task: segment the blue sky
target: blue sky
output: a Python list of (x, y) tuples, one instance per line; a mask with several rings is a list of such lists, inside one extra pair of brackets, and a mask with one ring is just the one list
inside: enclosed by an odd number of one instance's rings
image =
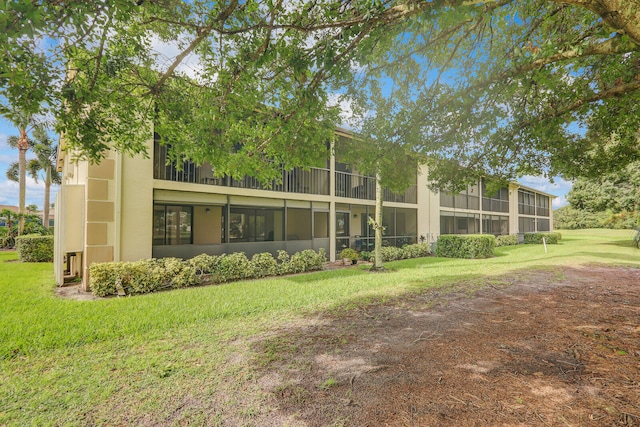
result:
[[(19, 190), (18, 183), (7, 180), (5, 173), (10, 164), (18, 160), (18, 150), (10, 148), (7, 144), (7, 137), (13, 135), (18, 135), (17, 129), (8, 121), (0, 116), (0, 205), (18, 205), (18, 196)], [(37, 184), (31, 177), (27, 177), (26, 200), (26, 205), (36, 204), (40, 210), (43, 208), (44, 196), (44, 184), (40, 178)], [(54, 202), (58, 187), (52, 185), (51, 196), (51, 201)], [(32, 153), (28, 152), (27, 158), (34, 157)]]

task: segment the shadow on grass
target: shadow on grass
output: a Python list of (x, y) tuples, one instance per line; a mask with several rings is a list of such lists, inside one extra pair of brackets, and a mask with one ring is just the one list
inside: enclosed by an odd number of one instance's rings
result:
[(274, 276), (277, 278), (285, 279), (292, 282), (299, 283), (305, 283), (314, 282), (333, 279), (354, 276), (365, 274), (368, 272), (361, 268), (344, 268), (346, 269), (328, 270), (320, 271), (291, 276)]
[[(605, 245), (622, 247), (635, 248), (636, 248), (632, 240), (619, 240), (621, 241), (616, 241), (604, 243)], [(640, 250), (639, 253), (640, 255)]]

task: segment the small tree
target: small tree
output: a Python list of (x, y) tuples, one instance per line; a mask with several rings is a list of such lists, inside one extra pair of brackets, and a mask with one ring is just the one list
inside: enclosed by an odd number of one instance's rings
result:
[(398, 130), (402, 129), (404, 118), (402, 104), (411, 101), (406, 92), (406, 87), (400, 86), (396, 87), (390, 96), (385, 96), (379, 85), (363, 86), (352, 84), (350, 94), (356, 123), (360, 129), (358, 137), (344, 143), (342, 147), (337, 147), (342, 157), (364, 174), (375, 176), (376, 188), (376, 202), (375, 217), (368, 219), (375, 233), (374, 260), (373, 271), (384, 271), (381, 251), (384, 228), (383, 223), (383, 187), (395, 192), (403, 192), (416, 181), (419, 159), (413, 150), (413, 146), (410, 140), (405, 140)]

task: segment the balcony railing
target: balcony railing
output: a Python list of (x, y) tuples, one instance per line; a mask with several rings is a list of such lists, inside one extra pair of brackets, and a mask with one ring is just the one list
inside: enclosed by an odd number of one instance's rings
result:
[(509, 200), (504, 200), (488, 198), (483, 198), (482, 203), (483, 211), (502, 212), (509, 212)]
[[(375, 178), (373, 177), (335, 171), (335, 196), (340, 197), (370, 200), (375, 200)], [(417, 203), (417, 185), (412, 185), (402, 194), (395, 193), (387, 189), (383, 189), (383, 200), (389, 202), (412, 203)]]
[(180, 182), (255, 189), (284, 192), (325, 195), (329, 195), (329, 183), (330, 173), (329, 169), (313, 168), (306, 170), (298, 167), (288, 171), (282, 171), (282, 181), (273, 180), (269, 186), (252, 177), (246, 176), (240, 179), (233, 179), (227, 176), (215, 177), (210, 165), (197, 166), (190, 162), (184, 162), (180, 171), (175, 165), (166, 165), (159, 161), (165, 157), (156, 155), (154, 161), (154, 178), (156, 179)]

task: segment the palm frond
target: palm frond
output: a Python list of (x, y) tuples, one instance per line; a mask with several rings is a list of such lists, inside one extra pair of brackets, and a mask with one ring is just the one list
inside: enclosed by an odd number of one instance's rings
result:
[(19, 182), (19, 163), (17, 162), (13, 162), (9, 167), (6, 172), (6, 178), (11, 181), (18, 182)]

